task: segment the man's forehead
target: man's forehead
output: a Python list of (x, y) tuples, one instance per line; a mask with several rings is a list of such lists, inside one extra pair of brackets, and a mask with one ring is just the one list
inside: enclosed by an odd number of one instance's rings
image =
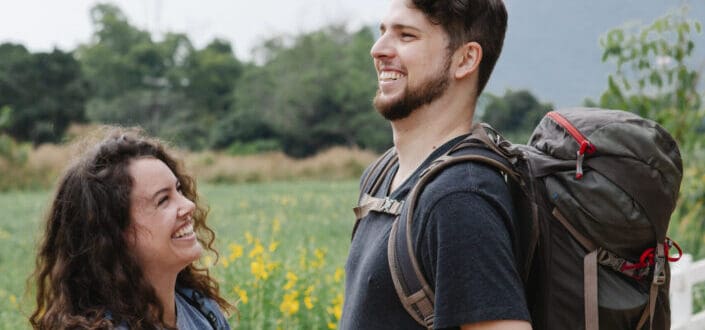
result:
[(387, 29), (403, 27), (409, 27), (418, 29), (422, 29), (423, 27), (431, 24), (431, 23), (422, 11), (414, 7), (410, 1), (406, 0), (392, 0), (387, 11), (382, 20), (380, 26)]

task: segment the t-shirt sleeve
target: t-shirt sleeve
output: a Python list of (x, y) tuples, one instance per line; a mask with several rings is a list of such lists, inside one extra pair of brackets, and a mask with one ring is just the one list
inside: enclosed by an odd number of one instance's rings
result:
[(426, 272), (435, 288), (435, 328), (457, 327), (463, 324), (494, 320), (530, 320), (522, 284), (515, 265), (510, 236), (505, 224), (506, 213), (497, 212), (497, 207), (477, 193), (464, 191), (451, 193), (440, 198), (429, 210), (427, 221), (418, 234), (427, 236), (420, 240), (421, 261)]

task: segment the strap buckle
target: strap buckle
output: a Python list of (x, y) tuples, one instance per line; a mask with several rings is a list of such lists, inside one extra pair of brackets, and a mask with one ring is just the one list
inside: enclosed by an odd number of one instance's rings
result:
[(383, 203), (381, 207), (381, 211), (385, 213), (388, 213), (393, 205), (395, 201), (389, 198), (390, 197), (385, 197)]

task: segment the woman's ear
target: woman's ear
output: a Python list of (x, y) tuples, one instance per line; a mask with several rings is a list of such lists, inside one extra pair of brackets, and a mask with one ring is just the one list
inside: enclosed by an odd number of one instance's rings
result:
[(469, 42), (456, 49), (457, 66), (454, 75), (456, 79), (462, 79), (478, 71), (479, 65), (482, 58), (482, 48), (480, 44), (476, 42)]

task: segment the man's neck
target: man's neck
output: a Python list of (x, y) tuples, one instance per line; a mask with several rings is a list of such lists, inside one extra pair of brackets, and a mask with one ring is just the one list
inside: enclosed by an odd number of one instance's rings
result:
[(433, 151), (453, 138), (470, 132), (472, 125), (472, 116), (474, 112), (475, 103), (467, 102), (463, 103), (455, 101), (450, 95), (446, 95), (430, 104), (415, 110), (406, 118), (392, 122), (392, 127), (395, 147), (399, 158), (399, 168), (392, 182), (391, 191), (400, 186), (421, 164)]

